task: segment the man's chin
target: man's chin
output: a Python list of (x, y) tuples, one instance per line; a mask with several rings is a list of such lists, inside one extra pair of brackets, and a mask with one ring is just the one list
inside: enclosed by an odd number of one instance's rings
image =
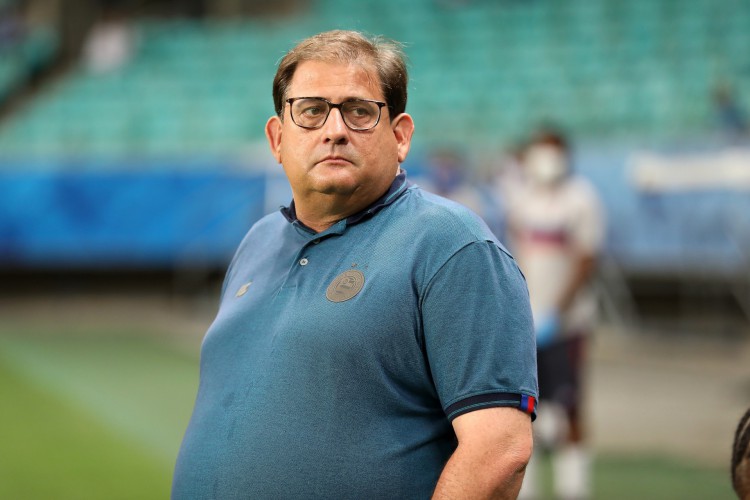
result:
[(359, 186), (359, 180), (350, 172), (344, 171), (342, 168), (335, 171), (329, 171), (324, 175), (318, 175), (314, 180), (315, 190), (323, 194), (336, 195), (348, 195), (356, 191)]
[(338, 183), (330, 182), (332, 183), (327, 183), (318, 187), (317, 191), (322, 194), (336, 196), (348, 196), (352, 194), (356, 191), (358, 186), (348, 183)]

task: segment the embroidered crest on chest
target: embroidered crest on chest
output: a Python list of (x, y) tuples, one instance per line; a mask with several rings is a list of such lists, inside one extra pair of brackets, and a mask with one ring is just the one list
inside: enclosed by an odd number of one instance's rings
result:
[(347, 270), (337, 276), (329, 285), (326, 292), (326, 298), (332, 302), (344, 302), (356, 296), (363, 288), (365, 280), (364, 274), (358, 270)]

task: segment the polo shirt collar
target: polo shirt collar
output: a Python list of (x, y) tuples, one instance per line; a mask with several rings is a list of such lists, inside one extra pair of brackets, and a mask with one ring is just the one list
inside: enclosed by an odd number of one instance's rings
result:
[[(356, 224), (371, 217), (382, 209), (391, 204), (402, 195), (411, 184), (406, 178), (406, 170), (400, 169), (398, 174), (385, 194), (363, 210), (346, 218), (343, 226), (347, 226)], [(280, 210), (288, 222), (302, 226), (308, 229), (297, 217), (294, 200), (293, 199), (288, 207), (281, 206)], [(342, 221), (334, 225), (339, 227)]]

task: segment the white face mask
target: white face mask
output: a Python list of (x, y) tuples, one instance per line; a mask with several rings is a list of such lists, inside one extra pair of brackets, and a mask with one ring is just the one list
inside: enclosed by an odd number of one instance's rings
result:
[(556, 183), (566, 176), (568, 172), (568, 164), (566, 156), (559, 148), (549, 145), (535, 145), (529, 148), (525, 157), (526, 172), (530, 180), (535, 183), (541, 185), (548, 186)]

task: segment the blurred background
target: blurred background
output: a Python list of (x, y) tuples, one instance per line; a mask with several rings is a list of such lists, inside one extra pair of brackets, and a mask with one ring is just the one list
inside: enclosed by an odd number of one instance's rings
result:
[(519, 149), (534, 130), (549, 123), (564, 129), (573, 144), (573, 168), (595, 185), (605, 207), (608, 230), (595, 281), (601, 317), (587, 378), (589, 427), (595, 452), (595, 498), (650, 499), (733, 498), (729, 477), (730, 448), (735, 426), (750, 401), (750, 128), (750, 2), (743, 0), (365, 0), (357, 2), (338, 0), (0, 0), (0, 395), (0, 498), (166, 498), (172, 470), (197, 388), (199, 344), (216, 311), (221, 278), (238, 243), (253, 222), (291, 199), (282, 171), (267, 150), (262, 126), (273, 113), (271, 84), (277, 62), (297, 41), (317, 32), (339, 27), (386, 35), (404, 43), (410, 69), (408, 111), (417, 123), (412, 152), (404, 166), (412, 180), (440, 192), (446, 156), (461, 168), (446, 184), (471, 186), (482, 192), (484, 218), (503, 239), (502, 199), (494, 186), (512, 174)]

